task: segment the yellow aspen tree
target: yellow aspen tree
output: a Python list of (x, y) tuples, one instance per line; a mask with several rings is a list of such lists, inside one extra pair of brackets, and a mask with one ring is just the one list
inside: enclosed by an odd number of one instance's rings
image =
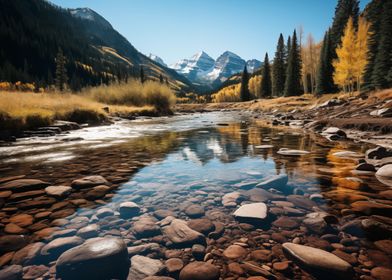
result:
[(340, 46), (336, 49), (337, 57), (333, 62), (334, 69), (334, 73), (333, 78), (335, 83), (340, 86), (346, 91), (352, 92), (355, 79), (355, 70), (354, 72), (356, 61), (356, 36), (352, 18), (350, 17), (347, 24), (342, 37), (342, 41)]
[(363, 81), (363, 76), (366, 66), (368, 62), (367, 58), (368, 50), (368, 39), (369, 33), (370, 23), (366, 21), (364, 17), (360, 16), (358, 24), (358, 28), (356, 36), (356, 56), (355, 69), (354, 74), (356, 78), (357, 90), (360, 91), (360, 86)]

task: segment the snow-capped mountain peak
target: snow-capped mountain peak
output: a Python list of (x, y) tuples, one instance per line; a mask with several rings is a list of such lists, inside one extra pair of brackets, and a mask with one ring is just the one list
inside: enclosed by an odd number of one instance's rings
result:
[(77, 8), (75, 9), (68, 9), (68, 10), (72, 16), (85, 20), (92, 21), (99, 23), (102, 26), (108, 29), (112, 29), (112, 27), (110, 23), (104, 18), (93, 10), (89, 8)]
[(150, 53), (148, 56), (150, 59), (162, 65), (163, 66), (167, 67), (167, 65), (163, 60), (163, 59), (156, 55)]

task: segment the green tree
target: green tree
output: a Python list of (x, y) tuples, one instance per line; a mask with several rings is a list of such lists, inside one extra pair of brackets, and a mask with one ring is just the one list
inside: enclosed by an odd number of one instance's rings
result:
[(284, 39), (282, 34), (280, 34), (277, 46), (277, 49), (275, 53), (275, 57), (273, 63), (273, 67), (272, 71), (273, 77), (272, 92), (274, 96), (282, 96), (284, 92), (285, 80), (285, 74), (286, 70), (285, 61), (286, 60)]
[(316, 84), (316, 94), (319, 95), (333, 92), (334, 90), (333, 73), (334, 71), (332, 63), (332, 48), (330, 38), (330, 33), (328, 30), (325, 34), (321, 49), (320, 56), (317, 73)]
[(302, 66), (300, 50), (297, 40), (296, 30), (294, 30), (292, 38), (287, 68), (285, 86), (285, 91), (284, 89), (285, 96), (297, 96), (301, 94), (301, 70)]
[(160, 74), (159, 77), (159, 81), (162, 85), (164, 82), (164, 80), (162, 74)]
[(268, 55), (268, 53), (266, 53), (264, 61), (262, 73), (261, 90), (261, 95), (262, 97), (267, 98), (271, 97), (272, 93), (271, 71)]
[(55, 82), (56, 88), (60, 91), (64, 91), (64, 90), (66, 87), (68, 79), (67, 75), (66, 64), (66, 58), (63, 54), (62, 50), (60, 49), (58, 52), (56, 59), (56, 68), (55, 75), (56, 73)]
[(391, 72), (392, 64), (392, 1), (385, 1), (383, 6), (383, 10), (380, 28), (380, 41), (378, 47), (377, 52), (374, 63), (374, 69), (372, 75), (372, 83), (375, 89), (380, 89), (387, 88), (392, 86), (392, 76)]
[(246, 65), (245, 66), (242, 75), (241, 86), (240, 91), (240, 95), (241, 101), (248, 101), (252, 98), (251, 97), (248, 85), (249, 85), (249, 76)]

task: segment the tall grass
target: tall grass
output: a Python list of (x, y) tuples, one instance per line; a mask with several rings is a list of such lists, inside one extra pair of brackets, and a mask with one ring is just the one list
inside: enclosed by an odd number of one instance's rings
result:
[(171, 106), (175, 104), (176, 99), (175, 95), (170, 88), (165, 85), (158, 83), (159, 82), (148, 81), (143, 84), (135, 80), (131, 80), (129, 83), (113, 84), (109, 86), (102, 86), (86, 89), (83, 93), (84, 96), (96, 101), (103, 103), (110, 104), (134, 106), (140, 107), (143, 106), (154, 106), (158, 112), (169, 113)]

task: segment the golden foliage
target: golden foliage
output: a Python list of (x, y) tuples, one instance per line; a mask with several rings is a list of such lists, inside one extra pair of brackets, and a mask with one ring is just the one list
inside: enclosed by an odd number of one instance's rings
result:
[[(228, 86), (223, 88), (216, 93), (211, 95), (212, 99), (212, 102), (216, 103), (227, 102), (239, 102), (240, 100), (240, 88), (241, 84), (239, 83), (237, 84)], [(262, 78), (261, 75), (256, 75), (250, 78), (248, 87), (251, 94), (253, 98), (257, 98), (260, 97), (261, 87), (261, 82)]]
[(304, 92), (314, 93), (316, 85), (316, 73), (318, 66), (320, 55), (321, 47), (321, 43), (315, 43), (313, 36), (310, 33), (307, 38), (306, 44), (301, 48), (302, 68), (302, 79), (304, 88)]
[(260, 95), (261, 91), (261, 87), (262, 77), (261, 75), (258, 75), (251, 77), (249, 81), (249, 90), (253, 96), (257, 98), (261, 97)]
[(364, 18), (361, 17), (359, 21), (358, 32), (355, 31), (352, 18), (350, 17), (345, 29), (341, 45), (336, 49), (337, 59), (332, 62), (335, 69), (334, 74), (334, 82), (340, 86), (346, 91), (353, 92), (355, 83), (359, 91), (360, 85), (365, 67), (367, 63), (367, 50), (368, 52), (367, 40), (369, 33), (369, 25)]

